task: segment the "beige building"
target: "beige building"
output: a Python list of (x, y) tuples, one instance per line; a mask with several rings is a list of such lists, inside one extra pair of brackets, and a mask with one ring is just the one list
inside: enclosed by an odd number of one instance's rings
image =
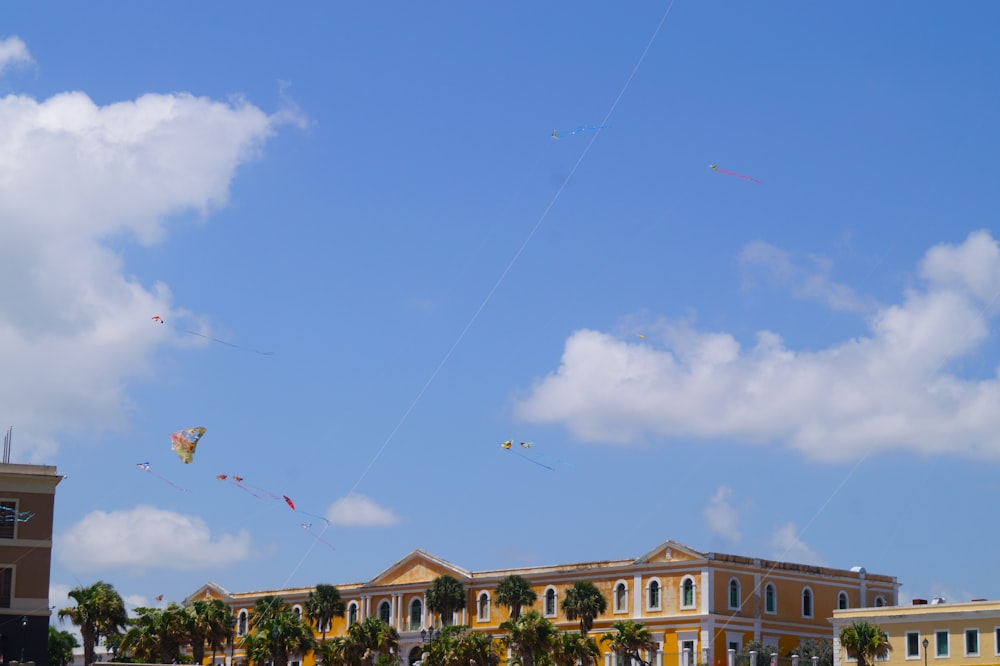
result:
[(48, 595), (49, 589), (55, 491), (62, 478), (53, 466), (14, 464), (0, 464), (0, 658), (5, 664), (14, 661), (33, 661), (42, 666), (47, 664), (48, 631), (50, 611)]
[(883, 663), (887, 666), (942, 666), (946, 665), (981, 666), (1000, 664), (1000, 601), (976, 601), (960, 603), (947, 603), (939, 598), (929, 604), (922, 600), (915, 600), (913, 605), (834, 611), (832, 619), (834, 635), (834, 666), (846, 666), (857, 661), (848, 656), (839, 641), (840, 630), (856, 621), (864, 621), (879, 626), (887, 635), (892, 649), (887, 660)]
[[(576, 581), (589, 580), (601, 590), (608, 602), (608, 611), (596, 619), (591, 634), (598, 638), (620, 619), (638, 621), (651, 631), (659, 648), (648, 657), (654, 666), (727, 665), (727, 650), (739, 651), (752, 640), (775, 646), (785, 655), (806, 639), (830, 639), (830, 616), (834, 609), (896, 604), (898, 584), (894, 577), (869, 574), (862, 568), (836, 569), (702, 551), (669, 540), (636, 558), (473, 572), (417, 549), (365, 582), (339, 583), (327, 580), (339, 589), (348, 609), (345, 617), (336, 619), (326, 637), (345, 635), (350, 624), (374, 615), (398, 630), (400, 637), (400, 662), (413, 665), (423, 650), (423, 640), (436, 621), (427, 610), (426, 592), (435, 578), (447, 574), (461, 581), (467, 592), (466, 607), (452, 621), (500, 638), (503, 632), (498, 626), (508, 619), (508, 610), (493, 603), (494, 590), (501, 579), (514, 573), (528, 580), (539, 598), (533, 607), (563, 631), (576, 631), (578, 622), (568, 620), (560, 608), (566, 592)], [(276, 594), (301, 612), (311, 588), (232, 593), (210, 582), (186, 600), (221, 598), (233, 609), (238, 637), (252, 630), (252, 610), (257, 599)], [(245, 661), (238, 642), (230, 655), (216, 655), (216, 661)], [(293, 658), (294, 666), (312, 666), (315, 662), (311, 653)], [(614, 666), (612, 656), (604, 645), (603, 666)]]

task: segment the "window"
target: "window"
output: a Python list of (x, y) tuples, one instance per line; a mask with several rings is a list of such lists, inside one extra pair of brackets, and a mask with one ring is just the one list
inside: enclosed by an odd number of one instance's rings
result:
[(730, 641), (728, 644), (728, 650), (738, 653), (740, 650), (740, 646), (738, 642), (734, 641)]
[(477, 609), (477, 619), (482, 622), (488, 621), (490, 616), (489, 609), (490, 611), (490, 600), (487, 592), (483, 592), (478, 596)]
[(681, 642), (682, 660), (682, 666), (694, 666), (694, 657), (695, 641), (691, 640), (685, 640)]
[(247, 613), (245, 610), (241, 610), (239, 614), (238, 635), (242, 637), (242, 636), (246, 635), (247, 629)]
[(849, 609), (849, 603), (847, 593), (842, 590), (838, 595), (838, 609)]
[(302, 614), (302, 610), (301, 607), (297, 605), (293, 607), (293, 612), (297, 619), (301, 619)]
[(995, 638), (995, 654), (1000, 656), (1000, 627), (994, 628)]
[(965, 629), (965, 656), (979, 656), (979, 629)]
[(948, 657), (950, 653), (949, 646), (949, 634), (947, 630), (935, 631), (935, 657)]
[(920, 654), (920, 636), (919, 632), (906, 632), (905, 636), (906, 638), (906, 658), (919, 658)]
[(728, 601), (730, 609), (739, 609), (740, 607), (741, 597), (740, 582), (734, 578), (729, 581), (729, 599)]
[(348, 606), (348, 618), (347, 623), (348, 627), (352, 626), (358, 622), (358, 606), (356, 602), (351, 602)]
[(658, 580), (655, 579), (650, 581), (647, 590), (647, 610), (660, 610), (661, 606), (660, 597), (660, 584)]
[(409, 622), (409, 629), (412, 631), (420, 630), (422, 618), (422, 602), (418, 599), (413, 599), (410, 605)]
[(813, 617), (813, 597), (811, 589), (805, 587), (802, 592), (802, 616), (809, 618)]
[(681, 608), (691, 608), (695, 607), (695, 586), (693, 578), (686, 576), (681, 583)]
[(555, 587), (550, 587), (546, 589), (544, 596), (544, 617), (555, 617), (557, 613), (557, 599)]
[(379, 618), (383, 623), (387, 624), (391, 624), (391, 606), (389, 601), (383, 601), (379, 606)]
[(886, 602), (883, 596), (880, 595), (875, 597), (875, 607), (882, 607), (886, 606)]
[(0, 538), (5, 539), (11, 539), (15, 538), (15, 527), (17, 520), (17, 502), (14, 500), (4, 500), (0, 502)]
[(774, 583), (768, 583), (765, 585), (764, 600), (764, 610), (768, 613), (776, 613), (776, 589)]
[(618, 582), (615, 587), (614, 594), (614, 612), (619, 613), (628, 611), (628, 590), (627, 585), (623, 582)]
[(13, 573), (13, 567), (0, 568), (0, 608), (10, 608), (11, 604)]

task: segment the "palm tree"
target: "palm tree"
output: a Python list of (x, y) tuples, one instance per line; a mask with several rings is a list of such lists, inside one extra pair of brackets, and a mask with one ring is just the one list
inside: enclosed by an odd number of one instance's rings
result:
[(628, 620), (612, 623), (614, 631), (603, 634), (601, 638), (601, 642), (607, 642), (612, 651), (626, 658), (624, 663), (629, 664), (635, 661), (645, 666), (650, 666), (650, 661), (642, 658), (641, 651), (655, 651), (658, 647), (658, 642), (654, 640), (649, 630), (643, 624)]
[(359, 663), (363, 666), (374, 666), (377, 658), (381, 655), (395, 654), (398, 649), (399, 635), (395, 629), (376, 617), (369, 617), (352, 625), (348, 631), (346, 652), (349, 663), (355, 664)]
[(73, 649), (79, 647), (79, 643), (75, 635), (70, 632), (57, 630), (51, 624), (48, 629), (48, 662), (50, 666), (68, 666), (73, 660)]
[(203, 661), (206, 641), (212, 649), (212, 664), (214, 665), (217, 650), (224, 650), (224, 645), (233, 632), (232, 611), (220, 598), (209, 600), (197, 600), (187, 609), (188, 630), (193, 662), (200, 665)]
[(515, 666), (544, 666), (545, 658), (551, 654), (558, 632), (555, 626), (538, 612), (532, 610), (524, 613), (517, 618), (508, 620), (500, 624), (500, 629), (509, 633), (503, 639), (511, 649), (513, 654), (509, 662)]
[(348, 662), (346, 651), (346, 638), (341, 636), (337, 636), (328, 641), (323, 642), (316, 648), (316, 660), (322, 666), (347, 666)]
[(138, 661), (161, 663), (170, 663), (179, 658), (182, 648), (191, 642), (189, 611), (173, 602), (164, 609), (141, 607), (135, 609), (136, 617), (128, 621), (129, 629), (118, 642), (118, 649), (120, 653)]
[(76, 606), (63, 608), (58, 611), (59, 620), (68, 619), (79, 628), (83, 642), (85, 664), (93, 664), (95, 649), (101, 637), (110, 638), (118, 635), (127, 626), (127, 615), (123, 600), (111, 584), (100, 581), (88, 587), (76, 587), (67, 594), (76, 602)]
[(439, 613), (443, 625), (446, 626), (451, 624), (455, 612), (465, 608), (467, 601), (465, 587), (455, 578), (448, 575), (442, 575), (434, 579), (431, 586), (426, 592), (427, 606), (430, 611)]
[(318, 584), (315, 590), (310, 592), (304, 606), (305, 615), (321, 633), (323, 642), (326, 642), (326, 634), (334, 617), (341, 617), (345, 615), (346, 607), (339, 590), (335, 586), (327, 584)]
[(600, 651), (596, 643), (592, 638), (584, 636), (577, 632), (560, 632), (553, 647), (553, 661), (556, 666), (575, 666), (579, 663), (585, 665), (596, 662), (600, 655)]
[(273, 666), (287, 666), (291, 654), (310, 652), (316, 646), (311, 628), (280, 596), (268, 595), (257, 600), (251, 616), (252, 631), (242, 640), (249, 659), (259, 662), (264, 659), (271, 661)]
[(892, 648), (889, 642), (887, 634), (879, 627), (864, 621), (855, 621), (850, 625), (843, 628), (840, 635), (840, 641), (847, 651), (849, 655), (853, 654), (856, 658), (859, 666), (871, 666), (876, 659), (886, 659)]
[(493, 637), (479, 632), (469, 631), (468, 626), (451, 626), (445, 628), (430, 641), (425, 650), (426, 656), (420, 661), (426, 666), (497, 666), (502, 659)]
[(607, 610), (607, 601), (598, 588), (591, 581), (577, 581), (568, 590), (561, 604), (561, 609), (569, 620), (580, 620), (580, 633), (585, 637), (592, 628), (594, 619)]
[(501, 580), (495, 588), (495, 601), (498, 605), (505, 606), (509, 609), (509, 618), (514, 619), (519, 618), (523, 606), (530, 606), (537, 600), (537, 595), (527, 580), (517, 575), (509, 575)]

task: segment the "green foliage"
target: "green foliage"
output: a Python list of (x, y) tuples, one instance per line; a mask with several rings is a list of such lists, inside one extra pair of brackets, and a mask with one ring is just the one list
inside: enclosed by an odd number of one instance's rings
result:
[(450, 625), (455, 612), (464, 609), (467, 601), (465, 587), (455, 578), (448, 575), (443, 575), (435, 578), (426, 594), (427, 606), (430, 611), (439, 613), (443, 625)]
[(642, 652), (658, 649), (658, 642), (654, 640), (649, 630), (643, 624), (628, 620), (615, 622), (612, 626), (613, 631), (603, 634), (600, 640), (609, 644), (609, 648), (614, 652), (630, 658), (626, 663), (639, 663), (645, 666), (650, 666), (650, 662), (642, 658)]
[(881, 628), (863, 621), (856, 621), (842, 629), (840, 636), (840, 641), (850, 656), (856, 658), (859, 666), (872, 666), (876, 659), (884, 659), (892, 649), (886, 634)]
[(100, 638), (115, 639), (127, 625), (128, 619), (123, 600), (111, 584), (100, 581), (88, 587), (76, 587), (67, 595), (76, 602), (76, 606), (63, 608), (58, 611), (59, 620), (68, 619), (79, 628), (83, 642), (85, 663), (89, 664), (95, 661), (94, 652)]
[(494, 599), (496, 604), (509, 608), (510, 619), (517, 619), (520, 615), (523, 607), (532, 605), (538, 597), (527, 580), (517, 575), (509, 575), (501, 580), (495, 589)]
[(553, 662), (553, 651), (558, 632), (555, 626), (538, 612), (533, 610), (521, 614), (518, 618), (508, 620), (500, 625), (500, 629), (509, 633), (502, 640), (511, 648), (512, 656), (508, 663), (514, 666), (551, 666)]
[(812, 666), (812, 656), (818, 656), (817, 666), (833, 666), (833, 644), (832, 640), (826, 639), (807, 639), (800, 642), (799, 646), (792, 653), (800, 656), (800, 666)]
[(318, 584), (315, 590), (309, 593), (304, 606), (305, 615), (321, 633), (324, 643), (330, 623), (334, 617), (344, 617), (347, 608), (339, 590), (335, 586), (327, 584)]
[(304, 620), (279, 596), (270, 595), (258, 599), (250, 616), (251, 630), (243, 637), (242, 644), (250, 661), (256, 663), (270, 661), (273, 666), (287, 666), (290, 655), (306, 653), (315, 650), (315, 642), (312, 630)]
[(66, 631), (62, 631), (55, 629), (51, 624), (48, 628), (48, 662), (50, 666), (67, 666), (73, 659), (73, 649), (79, 646), (79, 642), (74, 634)]
[(596, 642), (593, 638), (587, 637), (577, 632), (559, 632), (554, 642), (552, 653), (552, 660), (555, 666), (571, 666), (595, 664), (600, 656), (600, 651)]
[(569, 620), (580, 620), (580, 633), (585, 637), (592, 628), (594, 619), (607, 610), (607, 601), (598, 588), (590, 581), (577, 581), (573, 586), (569, 588), (561, 604), (561, 609)]
[(226, 643), (232, 639), (234, 631), (232, 610), (220, 599), (194, 601), (192, 605), (186, 608), (188, 633), (187, 640), (192, 650), (192, 662), (199, 664), (203, 662), (206, 643), (212, 648), (214, 664), (216, 651), (224, 651)]

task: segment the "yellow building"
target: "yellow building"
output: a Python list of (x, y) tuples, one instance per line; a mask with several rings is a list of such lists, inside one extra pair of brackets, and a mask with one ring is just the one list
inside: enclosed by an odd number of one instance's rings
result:
[(947, 664), (985, 666), (1000, 663), (1000, 601), (977, 601), (962, 603), (946, 603), (938, 599), (930, 604), (918, 599), (910, 606), (841, 610), (834, 611), (832, 620), (834, 629), (834, 666), (845, 666), (856, 661), (848, 656), (839, 643), (840, 630), (856, 621), (864, 621), (880, 627), (887, 635), (892, 649), (887, 660), (878, 662), (887, 666), (941, 666)]
[[(399, 631), (401, 660), (411, 666), (423, 651), (422, 630), (425, 635), (435, 622), (428, 612), (425, 593), (435, 578), (447, 574), (459, 580), (467, 591), (467, 605), (452, 621), (500, 638), (499, 625), (508, 619), (508, 610), (493, 603), (494, 590), (501, 579), (514, 573), (530, 581), (538, 599), (533, 607), (563, 631), (577, 631), (578, 622), (568, 620), (560, 609), (566, 590), (578, 581), (591, 581), (605, 594), (609, 610), (595, 620), (591, 635), (598, 638), (617, 621), (630, 620), (642, 623), (660, 644), (657, 654), (648, 656), (654, 666), (727, 665), (727, 649), (739, 651), (750, 641), (758, 641), (787, 653), (805, 639), (830, 639), (829, 618), (834, 609), (896, 604), (898, 584), (894, 577), (869, 574), (860, 566), (850, 570), (802, 565), (717, 553), (705, 553), (668, 540), (639, 558), (472, 572), (417, 549), (365, 583), (335, 583), (347, 605), (346, 617), (335, 619), (327, 637), (345, 635), (349, 624), (370, 616), (379, 617)], [(300, 612), (311, 588), (231, 593), (210, 582), (186, 600), (221, 598), (235, 611), (238, 636), (249, 630), (255, 600), (267, 595), (278, 595)], [(313, 666), (313, 655), (298, 655), (299, 666)], [(244, 661), (238, 646), (226, 660)], [(613, 666), (611, 656), (603, 645), (604, 666)]]

